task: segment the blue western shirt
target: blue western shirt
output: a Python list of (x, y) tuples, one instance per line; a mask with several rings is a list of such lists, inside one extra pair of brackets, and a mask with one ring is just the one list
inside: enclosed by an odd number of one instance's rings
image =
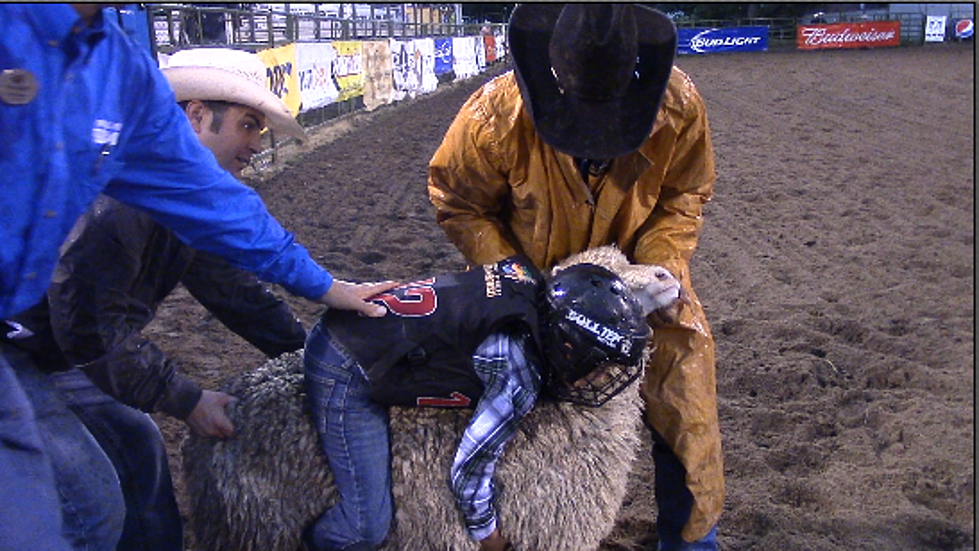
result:
[[(88, 27), (71, 6), (60, 4), (0, 4), (0, 319), (30, 307), (42, 297), (58, 257), (58, 248), (79, 216), (100, 192), (143, 210), (194, 248), (211, 251), (298, 295), (313, 299), (323, 296), (333, 280), (270, 214), (256, 193), (219, 167), (212, 154), (201, 144), (178, 106), (167, 82), (147, 53), (133, 43), (110, 18), (97, 17)], [(36, 84), (36, 94), (22, 105), (18, 98), (30, 97), (31, 80)]]
[(451, 468), (451, 487), (464, 518), (470, 536), (477, 541), (487, 538), (496, 528), (497, 519), (494, 504), (494, 491), (492, 479), (497, 461), (505, 446), (514, 436), (518, 424), (530, 411), (535, 403), (541, 387), (539, 367), (524, 352), (524, 338), (500, 332), (490, 335), (475, 351), (473, 357), (475, 371), (485, 385), (485, 390), (476, 407), (473, 417), (465, 430)]

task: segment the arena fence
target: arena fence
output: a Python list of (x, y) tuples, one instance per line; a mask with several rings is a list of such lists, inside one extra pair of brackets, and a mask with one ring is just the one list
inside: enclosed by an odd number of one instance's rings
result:
[[(227, 8), (220, 5), (146, 4), (152, 26), (153, 47), (160, 58), (187, 47), (224, 46), (258, 52), (269, 69), (270, 88), (286, 101), (303, 127), (311, 129), (347, 114), (376, 107), (377, 102), (365, 101), (365, 94), (343, 92), (323, 105), (296, 107), (296, 98), (284, 97), (286, 73), (293, 71), (295, 62), (280, 61), (281, 51), (294, 47), (307, 53), (330, 44), (348, 50), (363, 44), (363, 64), (368, 65), (368, 58), (391, 57), (391, 63), (383, 68), (389, 75), (369, 75), (364, 78), (394, 79), (394, 89), (419, 68), (413, 64), (428, 63), (427, 58), (434, 57), (437, 66), (439, 56), (454, 55), (444, 51), (448, 39), (478, 39), (477, 48), (486, 40), (477, 71), (440, 73), (436, 75), (439, 83), (470, 76), (506, 58), (506, 24), (470, 24), (462, 20), (459, 4), (302, 4), (313, 8), (301, 13), (283, 11), (288, 4), (254, 4), (248, 9)], [(705, 30), (716, 33), (714, 43), (739, 43), (758, 39), (748, 38), (754, 32), (766, 40), (762, 48), (743, 49), (749, 51), (808, 49), (801, 37), (807, 27), (824, 25), (826, 32), (839, 32), (839, 26), (851, 25), (844, 33), (879, 27), (897, 31), (899, 37), (878, 46), (902, 46), (921, 45), (927, 42), (926, 26), (933, 23), (925, 13), (896, 11), (887, 9), (821, 13), (805, 18), (749, 18), (717, 20), (683, 18), (673, 19), (682, 37)], [(265, 149), (257, 158), (259, 168), (275, 162), (278, 148), (292, 139), (280, 140), (268, 131)], [(957, 11), (948, 13), (948, 26), (968, 20), (970, 36), (975, 4), (949, 4)], [(335, 67), (326, 66), (316, 70), (336, 78)], [(415, 41), (438, 41), (433, 54), (429, 42), (415, 48)], [(403, 93), (393, 99), (385, 99), (380, 103), (392, 103), (405, 97)], [(722, 47), (712, 51), (736, 51), (738, 47)], [(374, 48), (389, 42), (393, 51)], [(692, 53), (682, 43), (680, 53)], [(430, 84), (422, 92), (432, 91)], [(293, 81), (292, 88), (301, 87)]]
[[(165, 65), (168, 54), (187, 48), (220, 46), (253, 51), (259, 54), (269, 71), (269, 85), (290, 107), (303, 127), (310, 130), (344, 115), (433, 91), (432, 78), (440, 83), (468, 77), (505, 58), (505, 25), (458, 23), (459, 15), (450, 4), (312, 4), (316, 10), (308, 13), (288, 13), (271, 4), (272, 9), (233, 9), (228, 7), (175, 4), (149, 4), (154, 47), (161, 64)], [(458, 70), (426, 75), (430, 83), (413, 91), (404, 81), (413, 78), (417, 81), (423, 79), (421, 64), (434, 65), (432, 46), (435, 40), (444, 48), (449, 39), (467, 39), (478, 48), (484, 48), (464, 72)], [(311, 109), (286, 90), (306, 87), (311, 80), (322, 81), (327, 74), (339, 85), (334, 96)], [(267, 131), (263, 138), (263, 151), (255, 156), (253, 165), (258, 171), (276, 162), (279, 149), (293, 140)], [(369, 55), (389, 58), (380, 75), (365, 75)], [(365, 101), (364, 88), (394, 88), (393, 97)], [(302, 70), (296, 56), (306, 56), (306, 82), (286, 81)], [(354, 79), (362, 78), (351, 86), (350, 78), (338, 64), (349, 65)], [(327, 6), (341, 9), (335, 13), (319, 12)], [(342, 14), (344, 6), (349, 10), (361, 9), (360, 13)], [(323, 59), (309, 62), (316, 55)]]
[[(454, 22), (455, 14), (447, 4), (414, 4), (410, 9), (404, 4), (366, 4), (369, 15), (345, 15), (341, 12), (329, 13), (300, 13), (263, 9), (231, 9), (220, 7), (178, 4), (153, 4), (152, 8), (157, 51), (165, 53), (200, 45), (225, 45), (254, 51), (300, 41), (318, 41), (449, 36), (469, 36), (479, 33), (484, 24)], [(317, 9), (328, 4), (313, 4)], [(341, 7), (345, 4), (329, 4)]]

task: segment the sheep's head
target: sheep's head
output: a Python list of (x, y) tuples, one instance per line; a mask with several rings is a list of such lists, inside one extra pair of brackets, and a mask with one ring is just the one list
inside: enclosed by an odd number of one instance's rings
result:
[(572, 265), (583, 263), (595, 264), (607, 268), (622, 279), (642, 305), (644, 315), (648, 315), (652, 312), (673, 306), (678, 301), (685, 300), (679, 280), (664, 267), (650, 264), (632, 264), (618, 248), (610, 245), (595, 248), (570, 256), (551, 270), (552, 275)]

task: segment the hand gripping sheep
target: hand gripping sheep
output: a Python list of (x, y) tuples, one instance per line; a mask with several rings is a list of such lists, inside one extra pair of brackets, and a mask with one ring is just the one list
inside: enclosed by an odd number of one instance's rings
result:
[[(190, 524), (200, 550), (212, 551), (294, 551), (300, 548), (302, 530), (338, 498), (331, 475), (319, 445), (317, 433), (305, 410), (302, 351), (281, 356), (232, 380), (221, 390), (241, 398), (228, 408), (238, 436), (228, 441), (189, 436), (183, 447), (184, 474), (190, 503)], [(500, 459), (496, 473), (501, 528), (518, 550), (553, 551), (581, 551), (597, 549), (602, 539), (610, 533), (626, 492), (627, 480), (640, 443), (640, 404), (636, 382), (598, 409), (543, 400), (530, 413)], [(393, 407), (390, 412), (391, 448), (395, 522), (384, 550), (412, 550), (465, 551), (479, 548), (466, 534), (447, 482), (453, 455), (472, 412), (468, 410)], [(572, 256), (553, 270), (584, 262), (602, 265), (619, 275), (640, 298), (647, 312), (668, 305), (680, 296), (679, 284), (665, 268), (649, 265), (631, 265), (620, 251), (609, 245)]]

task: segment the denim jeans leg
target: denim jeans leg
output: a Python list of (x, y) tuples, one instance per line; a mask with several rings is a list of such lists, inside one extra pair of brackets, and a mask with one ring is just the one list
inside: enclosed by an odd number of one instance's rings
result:
[(115, 469), (96, 441), (82, 423), (68, 408), (55, 387), (50, 375), (41, 372), (32, 364), (11, 362), (18, 378), (34, 409), (42, 445), (51, 462), (54, 474), (56, 487), (60, 495), (62, 518), (62, 533), (75, 550), (102, 551), (115, 548), (121, 535), (125, 513), (125, 506)]
[(15, 374), (7, 355), (5, 346), (0, 345), (0, 535), (0, 551), (18, 551), (26, 549), (42, 549), (56, 551), (67, 551), (71, 548), (62, 536), (61, 510), (52, 468), (44, 449), (35, 421), (33, 409)]
[(115, 468), (126, 504), (125, 523), (116, 551), (183, 551), (182, 523), (174, 492), (164, 440), (158, 427), (149, 415), (119, 402), (103, 392), (81, 371), (75, 369), (51, 375), (55, 384), (68, 406), (90, 431)]
[(714, 551), (718, 549), (716, 539), (716, 526), (703, 538), (694, 542), (687, 542), (682, 539), (681, 533), (689, 518), (694, 499), (685, 482), (686, 471), (679, 459), (656, 431), (652, 429), (653, 445), (653, 455), (655, 470), (655, 496), (658, 509), (657, 528), (659, 539), (658, 551)]
[(381, 545), (389, 530), (393, 514), (392, 503), (387, 410), (370, 400), (368, 384), (358, 364), (317, 325), (307, 340), (305, 352), (305, 379), (310, 408), (340, 497), (339, 501), (329, 509), (305, 532), (306, 544), (316, 551), (335, 550), (370, 550)]

